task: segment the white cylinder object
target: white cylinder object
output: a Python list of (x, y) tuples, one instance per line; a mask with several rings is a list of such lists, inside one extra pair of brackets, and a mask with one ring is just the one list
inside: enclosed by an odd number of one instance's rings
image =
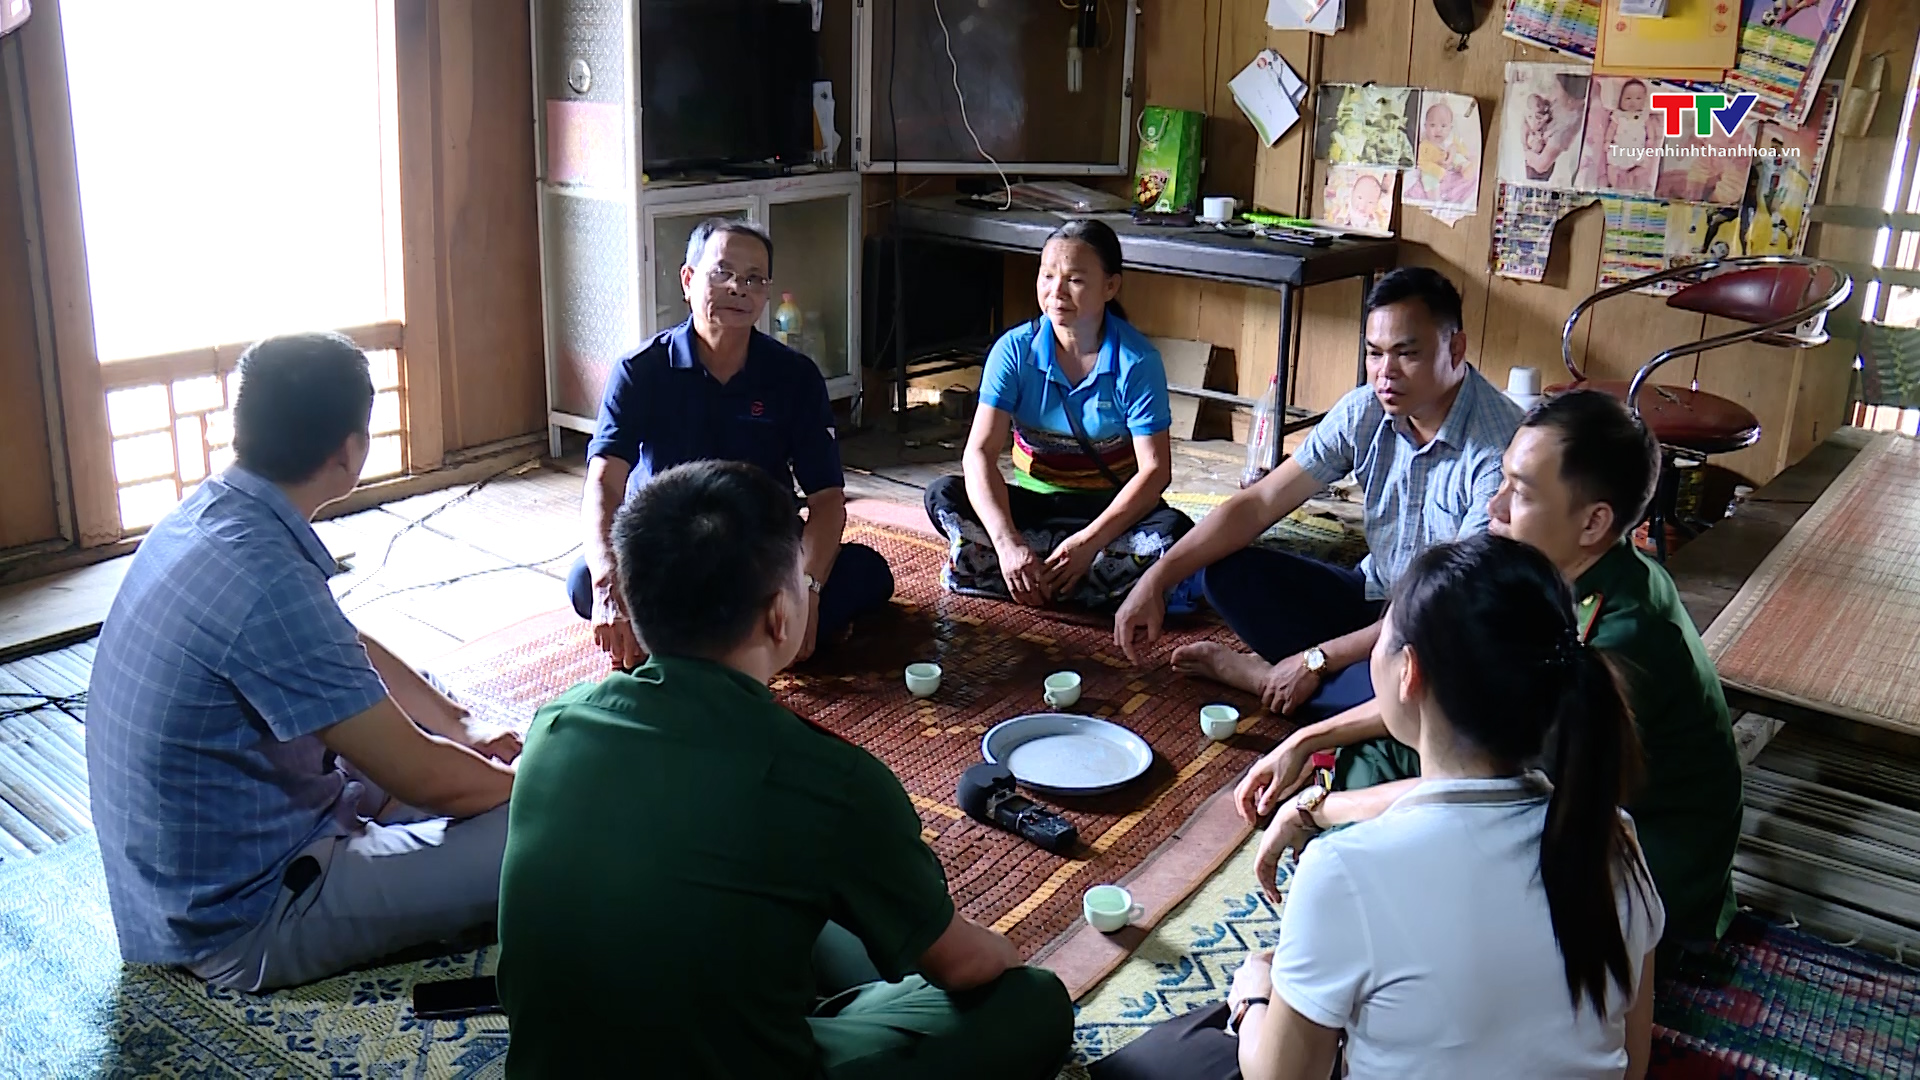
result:
[(1231, 197), (1205, 197), (1202, 202), (1202, 220), (1211, 223), (1224, 223), (1232, 220), (1237, 209), (1237, 201)]
[(1507, 396), (1523, 409), (1530, 409), (1541, 400), (1539, 369), (1532, 367), (1516, 367), (1510, 370), (1508, 384), (1506, 391)]

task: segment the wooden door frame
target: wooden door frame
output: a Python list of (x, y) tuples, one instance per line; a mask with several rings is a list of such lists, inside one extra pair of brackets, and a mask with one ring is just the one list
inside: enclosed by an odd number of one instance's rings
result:
[(39, 232), (47, 325), (41, 332), (43, 348), (51, 348), (58, 409), (48, 420), (57, 433), (54, 459), (65, 458), (64, 478), (71, 516), (69, 538), (86, 548), (120, 541), (122, 528), (113, 471), (107, 409), (95, 337), (79, 195), (78, 169), (64, 51), (60, 0), (39, 0), (27, 22), (16, 31), (34, 202), (30, 232)]

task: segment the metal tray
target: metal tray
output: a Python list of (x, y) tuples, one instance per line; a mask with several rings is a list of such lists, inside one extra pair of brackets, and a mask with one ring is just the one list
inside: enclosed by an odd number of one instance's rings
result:
[(1092, 795), (1115, 791), (1144, 774), (1153, 762), (1153, 751), (1143, 738), (1122, 726), (1094, 717), (1060, 713), (1043, 713), (1020, 716), (997, 724), (982, 737), (982, 754), (987, 762), (1004, 764), (1021, 784), (1043, 793), (1067, 795)]

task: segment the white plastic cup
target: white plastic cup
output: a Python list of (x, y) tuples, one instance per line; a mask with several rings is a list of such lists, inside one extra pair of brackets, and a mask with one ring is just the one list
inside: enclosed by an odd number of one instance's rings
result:
[(905, 680), (908, 691), (915, 698), (929, 697), (937, 691), (941, 683), (942, 670), (939, 665), (932, 663), (914, 663), (905, 668)]
[(1136, 903), (1128, 890), (1120, 886), (1103, 884), (1090, 888), (1083, 896), (1083, 915), (1087, 923), (1099, 932), (1106, 933), (1117, 932), (1145, 914), (1144, 907)]
[(1510, 370), (1506, 395), (1523, 409), (1530, 409), (1542, 399), (1540, 373), (1538, 369), (1533, 367), (1517, 367)]
[(1082, 686), (1081, 676), (1073, 672), (1059, 672), (1047, 677), (1044, 682), (1044, 699), (1049, 706), (1055, 708), (1063, 708), (1071, 706), (1079, 700)]
[(1222, 224), (1230, 221), (1234, 218), (1237, 208), (1237, 200), (1231, 197), (1207, 197), (1202, 200), (1202, 208), (1201, 221), (1212, 224)]
[(1200, 709), (1200, 726), (1206, 737), (1214, 741), (1224, 741), (1230, 738), (1236, 733), (1240, 715), (1237, 709), (1225, 704), (1209, 704)]

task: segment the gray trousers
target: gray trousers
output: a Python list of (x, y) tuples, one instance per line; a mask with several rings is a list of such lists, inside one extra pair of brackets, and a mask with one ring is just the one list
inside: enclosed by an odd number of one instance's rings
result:
[(269, 916), (237, 942), (188, 968), (196, 975), (216, 985), (251, 992), (298, 985), (325, 978), (412, 947), (444, 941), (495, 921), (508, 817), (508, 805), (465, 820), (431, 817), (403, 806), (380, 813), (388, 797), (363, 780), (359, 804), (372, 819), (344, 835), (317, 840), (301, 851), (288, 867)]

